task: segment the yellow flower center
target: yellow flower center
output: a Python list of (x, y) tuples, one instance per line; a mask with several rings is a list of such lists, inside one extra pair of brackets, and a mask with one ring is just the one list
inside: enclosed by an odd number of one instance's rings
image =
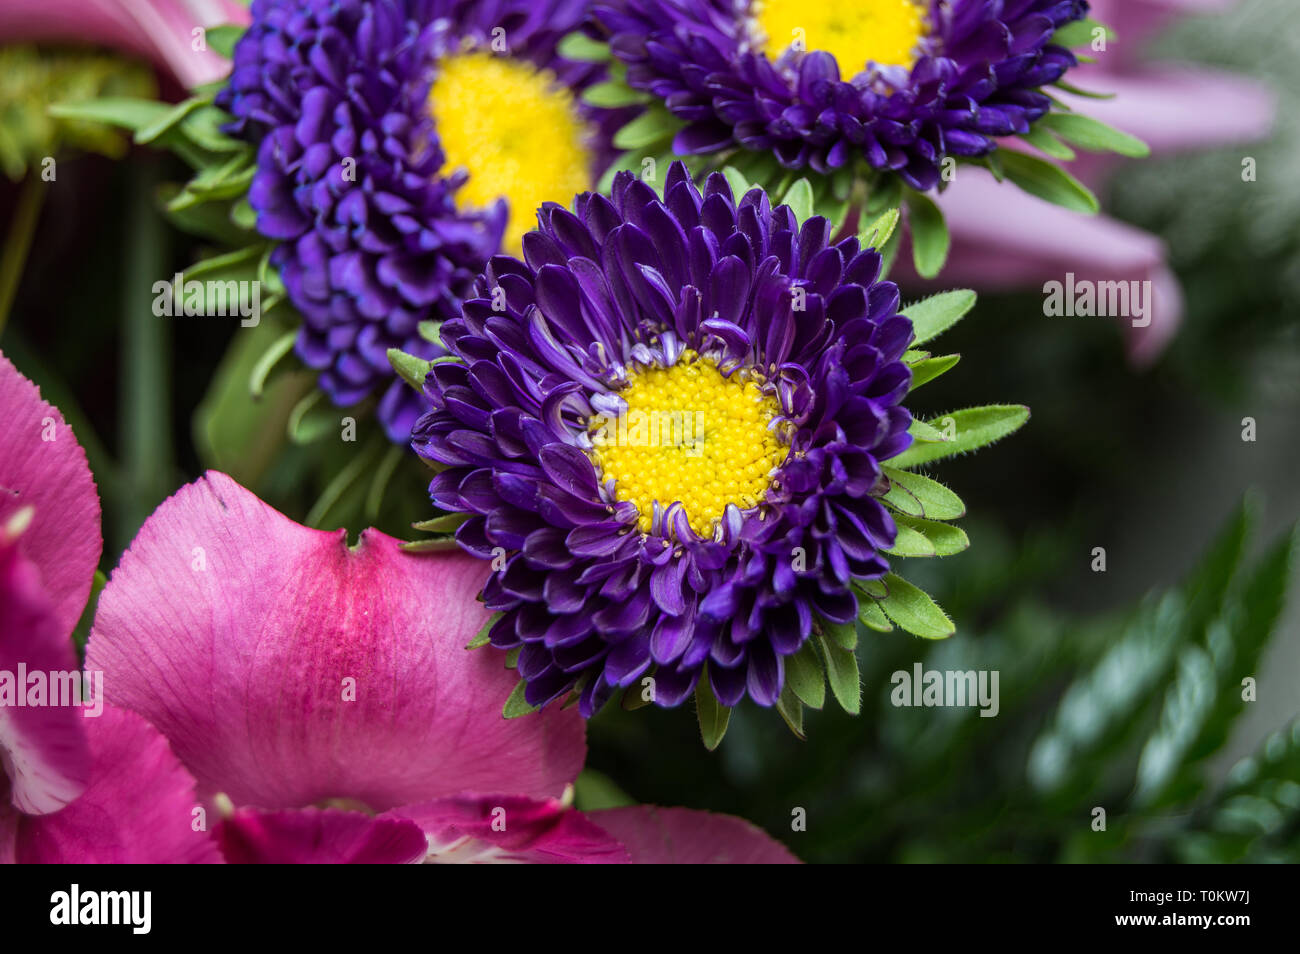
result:
[(767, 54), (774, 60), (791, 47), (804, 51), (820, 50), (832, 54), (840, 66), (842, 78), (846, 80), (864, 69), (869, 62), (884, 66), (910, 67), (914, 64), (918, 47), (926, 33), (926, 18), (918, 0), (756, 0), (755, 21), (765, 40)]
[(592, 157), (586, 144), (587, 130), (570, 91), (558, 83), (553, 73), (524, 62), (486, 52), (468, 51), (442, 59), (429, 96), (429, 106), (445, 156), (445, 170), (465, 169), (469, 176), (457, 199), (463, 207), (485, 208), (502, 196), (508, 201), (509, 213), (502, 250), (519, 255), (523, 235), (535, 226), (535, 211), (543, 201), (554, 201), (568, 207), (575, 195), (591, 188)]
[(745, 511), (759, 505), (771, 484), (773, 472), (785, 461), (789, 448), (770, 424), (780, 409), (774, 397), (764, 394), (753, 377), (737, 372), (726, 378), (714, 363), (687, 350), (673, 367), (634, 371), (621, 394), (628, 409), (617, 418), (598, 416), (589, 421), (593, 442), (591, 456), (601, 474), (601, 482), (615, 481), (615, 498), (636, 504), (640, 530), (651, 531), (655, 501), (663, 511), (674, 502), (681, 502), (691, 528), (701, 537), (710, 537), (729, 503)]

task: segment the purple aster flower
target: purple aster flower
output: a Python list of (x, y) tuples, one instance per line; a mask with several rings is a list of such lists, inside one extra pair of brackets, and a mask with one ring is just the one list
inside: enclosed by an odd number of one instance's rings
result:
[(392, 440), (405, 443), (419, 408), (387, 361), (390, 347), (428, 358), (440, 353), (435, 336), (420, 323), (450, 318), (488, 258), (500, 250), (515, 251), (540, 202), (586, 189), (611, 157), (607, 139), (627, 115), (582, 104), (576, 96), (603, 77), (603, 66), (566, 60), (556, 52), (559, 39), (584, 19), (584, 0), (256, 0), (251, 26), (234, 50), (232, 79), (217, 99), (235, 118), (228, 131), (260, 144), (249, 197), (262, 235), (280, 242), (273, 255), (291, 301), (303, 316), (296, 353), (320, 374), (320, 387), (338, 404), (346, 407), (379, 393), (378, 415)]
[(1051, 42), (1058, 28), (1085, 17), (1089, 6), (1082, 0), (835, 0), (813, 5), (803, 0), (600, 0), (592, 12), (616, 57), (627, 65), (627, 84), (657, 98), (684, 124), (672, 144), (679, 154), (709, 153), (732, 147), (773, 154), (784, 166), (826, 173), (860, 157), (873, 169), (894, 171), (912, 188), (925, 191), (938, 184), (945, 157), (983, 157), (995, 149), (997, 137), (1028, 133), (1032, 124), (1048, 112), (1052, 102), (1040, 88), (1058, 81), (1077, 61), (1070, 51)]
[(495, 562), (482, 595), (488, 608), (502, 614), (489, 631), (493, 646), (515, 650), (528, 704), (540, 705), (577, 690), (583, 715), (592, 715), (618, 689), (653, 673), (657, 705), (676, 706), (695, 689), (704, 671), (716, 700), (729, 707), (745, 696), (770, 707), (782, 692), (785, 658), (799, 651), (818, 627), (855, 621), (859, 608), (854, 583), (884, 577), (897, 526), (878, 497), (888, 487), (879, 465), (909, 447), (911, 415), (900, 404), (912, 381), (902, 357), (914, 335), (895, 286), (878, 280), (881, 256), (850, 237), (832, 245), (830, 224), (820, 216), (803, 221), (755, 188), (737, 202), (724, 176), (714, 173), (700, 193), (681, 163), (671, 165), (662, 197), (627, 172), (615, 177), (611, 198), (581, 194), (572, 213), (550, 202), (539, 211), (540, 228), (523, 238), (523, 259), (495, 256), (460, 316), (441, 325), (448, 357), (431, 365), (424, 388), (433, 409), (415, 424), (413, 446), (441, 469), (429, 487), (435, 505), (467, 516), (455, 536), (465, 550)]

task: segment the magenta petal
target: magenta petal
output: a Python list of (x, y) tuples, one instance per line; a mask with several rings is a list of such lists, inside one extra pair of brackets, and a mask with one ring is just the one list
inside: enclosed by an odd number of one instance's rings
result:
[(19, 705), (34, 700), (27, 694), (29, 677), (34, 674), (48, 686), (54, 674), (76, 673), (78, 668), (69, 634), (56, 619), (54, 606), (43, 589), (35, 566), (21, 554), (18, 541), (6, 539), (4, 526), (0, 524), (0, 767), (0, 802), (10, 801), (19, 811), (35, 815), (57, 811), (82, 793), (90, 774), (90, 758), (84, 735), (84, 717), (79, 707), (51, 705), (55, 698), (46, 690), (42, 705)]
[(393, 817), (413, 819), (428, 837), (428, 861), (436, 863), (505, 862), (555, 864), (628, 863), (628, 852), (609, 834), (576, 811), (568, 808), (556, 799), (537, 800), (516, 796), (466, 796), (400, 808), (388, 814)]
[(627, 846), (634, 864), (796, 864), (800, 861), (786, 848), (757, 827), (737, 817), (681, 808), (663, 808), (645, 805), (588, 812), (587, 817)]
[(369, 816), (360, 812), (334, 809), (308, 808), (268, 813), (244, 808), (219, 824), (216, 837), (227, 862), (245, 864), (406, 864), (422, 861), (428, 843), (417, 824), (399, 819)]
[(313, 531), (290, 521), (223, 474), (210, 473), (165, 501), (147, 521), (102, 594), (87, 654), (87, 668), (104, 669), (107, 698), (144, 715), (163, 732), (206, 793), (225, 792), (238, 805), (290, 809), (338, 798), (356, 800), (377, 811), (466, 791), (507, 791), (543, 796), (558, 794), (579, 771), (585, 754), (584, 725), (576, 711), (557, 708), (506, 721), (500, 712), (516, 681), (497, 653), (463, 649), (489, 617), (475, 598), (487, 573), (484, 563), (462, 554), (410, 555), (385, 534), (366, 530), (356, 548), (348, 548), (342, 532)]
[(102, 547), (100, 503), (84, 452), (59, 411), (41, 399), (39, 389), (23, 375), (0, 353), (0, 489), (0, 526), (6, 525), (16, 512), (30, 506), (34, 511), (32, 523), (22, 535), (19, 546), (24, 555), (36, 565), (43, 587), (55, 604), (55, 615), (63, 635), (70, 635), (85, 606)]
[[(0, 843), (6, 827), (12, 836), (13, 859), (21, 863), (212, 863), (221, 860), (214, 841), (203, 828), (207, 822), (197, 812), (193, 778), (180, 764), (162, 736), (139, 716), (107, 705), (100, 716), (84, 719), (92, 758), (91, 781), (83, 795), (59, 813), (41, 816), (19, 816), (0, 821)], [(6, 854), (6, 845), (0, 844), (0, 858)]]

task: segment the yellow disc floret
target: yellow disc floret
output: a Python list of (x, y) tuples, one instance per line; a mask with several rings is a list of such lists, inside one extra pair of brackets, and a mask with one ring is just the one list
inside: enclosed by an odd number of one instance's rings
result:
[(757, 27), (764, 39), (767, 54), (774, 60), (791, 47), (806, 51), (820, 50), (833, 54), (840, 67), (841, 77), (846, 80), (865, 68), (868, 62), (884, 66), (911, 67), (915, 61), (918, 47), (926, 32), (926, 18), (918, 0), (822, 0), (810, 3), (806, 0), (756, 0), (754, 14)]
[(634, 371), (620, 394), (628, 408), (619, 418), (595, 417), (590, 422), (593, 444), (592, 457), (604, 483), (612, 479), (616, 498), (636, 504), (640, 530), (651, 531), (655, 501), (665, 511), (673, 502), (681, 502), (690, 526), (700, 537), (709, 537), (729, 503), (747, 511), (763, 501), (775, 472), (790, 451), (771, 424), (780, 409), (774, 397), (764, 394), (755, 378), (738, 372), (725, 377), (713, 362), (687, 350), (673, 367)]
[(535, 225), (535, 211), (543, 201), (556, 201), (567, 208), (575, 195), (591, 188), (592, 157), (586, 142), (587, 130), (570, 91), (558, 83), (554, 75), (529, 63), (486, 52), (471, 51), (450, 55), (439, 62), (428, 102), (445, 157), (445, 171), (465, 168), (469, 179), (457, 195), (460, 205), (482, 209), (504, 196), (510, 211), (502, 247), (506, 252), (519, 255), (523, 235)]

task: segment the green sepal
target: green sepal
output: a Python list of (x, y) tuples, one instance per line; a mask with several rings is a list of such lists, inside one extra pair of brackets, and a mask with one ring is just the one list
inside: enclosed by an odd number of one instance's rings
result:
[(703, 743), (710, 752), (716, 750), (727, 730), (731, 710), (718, 702), (710, 686), (706, 667), (705, 671), (701, 673), (695, 692), (696, 710)]
[(960, 355), (952, 354), (919, 360), (911, 365), (912, 377), (909, 393), (940, 376), (953, 368), (960, 361)]
[(901, 314), (910, 319), (913, 324), (915, 337), (912, 343), (913, 347), (933, 339), (963, 318), (975, 305), (977, 298), (975, 291), (967, 289), (958, 289), (937, 294), (909, 305), (901, 310)]
[(1130, 158), (1147, 158), (1150, 154), (1150, 147), (1138, 138), (1100, 121), (1080, 114), (1052, 112), (1040, 119), (1037, 125), (1046, 128), (1064, 140), (1082, 149), (1097, 152), (1112, 152)]
[(936, 556), (937, 552), (935, 545), (921, 532), (905, 525), (896, 516), (896, 537), (893, 545), (884, 551), (889, 555), (907, 558), (924, 558)]
[(877, 632), (887, 633), (894, 631), (894, 626), (884, 614), (876, 600), (865, 597), (859, 598), (859, 606), (858, 619), (867, 627)]
[(412, 528), (421, 532), (438, 533), (450, 533), (470, 518), (468, 514), (460, 513), (450, 513), (412, 524)]
[(1012, 434), (1029, 420), (1030, 409), (1022, 405), (992, 405), (960, 410), (931, 419), (941, 425), (940, 431), (953, 430), (953, 438), (942, 443), (916, 443), (887, 462), (896, 469), (906, 469), (952, 456), (970, 452), (991, 444)]
[(507, 651), (505, 656), (504, 663), (506, 669), (517, 669), (518, 659), (523, 647), (516, 647)]
[(906, 514), (934, 520), (949, 520), (965, 516), (966, 508), (960, 497), (940, 483), (926, 476), (890, 467), (883, 467), (882, 472), (891, 484), (890, 490), (881, 499), (895, 509)]
[(948, 443), (949, 439), (940, 431), (921, 419), (915, 417), (911, 423), (908, 432), (913, 438), (914, 442), (927, 443)]
[(580, 32), (571, 32), (563, 37), (559, 42), (556, 48), (557, 54), (566, 59), (582, 62), (607, 62), (612, 58), (612, 54), (607, 44), (593, 39)]
[(803, 177), (792, 183), (782, 196), (779, 204), (789, 207), (797, 222), (802, 223), (813, 215), (814, 199), (812, 186), (807, 178)]
[(413, 553), (447, 552), (459, 549), (459, 545), (453, 537), (446, 537), (425, 539), (405, 542), (399, 545), (404, 552)]
[(855, 650), (857, 645), (857, 631), (855, 626), (852, 622), (844, 623), (839, 623), (822, 617), (819, 622), (821, 632), (833, 640), (836, 644), (849, 651)]
[(810, 708), (822, 709), (825, 699), (825, 675), (821, 660), (811, 639), (806, 641), (796, 653), (786, 657), (784, 661), (786, 682), (785, 687), (794, 693), (797, 698)]
[(621, 82), (611, 80), (594, 84), (583, 91), (580, 97), (584, 103), (600, 108), (618, 108), (644, 104), (650, 101), (649, 95), (639, 90), (634, 89)]
[(885, 579), (889, 591), (887, 596), (879, 601), (880, 607), (888, 618), (904, 630), (922, 638), (933, 639), (947, 638), (955, 632), (955, 626), (939, 606), (922, 590), (895, 574), (888, 574)]
[(416, 391), (422, 393), (425, 379), (433, 362), (429, 360), (419, 358), (396, 348), (390, 348), (387, 353), (390, 363), (401, 378)]
[(527, 683), (521, 679), (515, 686), (503, 707), (502, 714), (505, 719), (514, 719), (538, 711), (539, 707), (530, 705), (525, 698)]
[(1076, 152), (1046, 129), (1036, 125), (1027, 133), (1021, 134), (1018, 138), (1053, 158), (1065, 161), (1071, 161), (1078, 157)]
[(1092, 44), (1094, 31), (1099, 28), (1105, 30), (1108, 42), (1115, 40), (1115, 32), (1091, 17), (1067, 23), (1054, 33), (1050, 39), (1051, 44), (1071, 49)]
[(886, 210), (865, 224), (858, 232), (859, 245), (863, 248), (879, 249), (890, 241), (901, 219), (901, 210), (896, 207)]
[(498, 612), (492, 614), (482, 627), (475, 637), (465, 646), (465, 650), (472, 650), (477, 649), (489, 644), (490, 640), (490, 632), (495, 625), (502, 617), (503, 613)]
[(636, 150), (670, 139), (680, 127), (680, 122), (661, 106), (657, 105), (641, 114), (619, 129), (613, 139), (614, 148), (624, 150)]
[(803, 706), (787, 682), (783, 687), (775, 705), (776, 710), (792, 733), (802, 742), (806, 737), (803, 727)]
[(895, 516), (896, 525), (901, 533), (904, 529), (922, 536), (932, 547), (934, 556), (951, 556), (969, 549), (970, 542), (966, 533), (960, 528), (945, 522), (930, 520), (900, 514)]
[(913, 260), (918, 276), (931, 280), (938, 275), (946, 261), (951, 243), (951, 239), (942, 211), (929, 197), (919, 192), (909, 191), (905, 199), (909, 214), (909, 224), (912, 238)]
[(1024, 153), (1011, 150), (1000, 150), (1001, 167), (1005, 177), (1026, 192), (1070, 210), (1086, 214), (1095, 214), (1101, 209), (1097, 198), (1084, 184), (1052, 162)]
[(855, 715), (861, 712), (861, 686), (858, 666), (855, 654), (824, 635), (817, 636), (826, 664), (826, 673), (833, 695), (845, 712)]

